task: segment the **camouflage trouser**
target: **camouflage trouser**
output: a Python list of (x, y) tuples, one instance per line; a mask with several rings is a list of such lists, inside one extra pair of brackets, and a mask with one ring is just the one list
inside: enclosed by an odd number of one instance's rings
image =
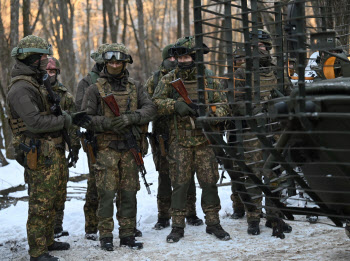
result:
[[(169, 219), (170, 217), (170, 212), (172, 191), (171, 182), (169, 175), (169, 163), (167, 158), (162, 156), (159, 147), (152, 143), (152, 149), (153, 159), (157, 170), (159, 174), (158, 179), (158, 189), (157, 198), (158, 214), (158, 218), (162, 218)], [(186, 216), (196, 216), (196, 191), (194, 179), (194, 175), (191, 180), (190, 186), (188, 191), (187, 200), (187, 212)]]
[[(60, 172), (64, 171), (62, 165), (60, 167), (59, 163), (61, 159), (61, 152), (57, 150), (52, 142), (49, 155), (44, 156), (42, 152), (39, 156), (36, 170), (27, 169), (28, 177), (28, 183), (30, 188), (29, 197), (29, 207), (27, 225), (27, 235), (29, 247), (29, 252), (30, 256), (35, 257), (47, 252), (47, 246), (53, 244), (54, 240), (54, 227), (56, 202), (61, 199), (58, 192), (63, 186), (63, 182), (59, 180), (60, 178)], [(47, 140), (42, 146), (47, 143), (50, 143)]]
[(187, 213), (186, 207), (187, 201), (187, 196), (192, 177), (197, 173), (197, 178), (202, 189), (201, 204), (205, 217), (207, 225), (215, 225), (220, 223), (218, 212), (221, 208), (216, 184), (219, 178), (218, 167), (213, 150), (206, 144), (188, 148), (180, 145), (175, 141), (170, 145), (169, 154), (169, 172), (173, 188), (171, 207), (172, 227), (185, 227), (185, 217)]
[(89, 234), (92, 233), (97, 233), (98, 219), (96, 213), (96, 212), (98, 208), (98, 196), (96, 184), (96, 180), (93, 167), (92, 167), (89, 159), (88, 158), (89, 171), (89, 175), (87, 183), (87, 191), (85, 197), (84, 211), (85, 219), (85, 233)]
[(240, 198), (235, 186), (235, 183), (232, 183), (231, 189), (232, 193), (231, 195), (232, 205), (233, 209), (235, 213), (240, 212), (244, 212), (244, 205)]
[(67, 184), (69, 175), (69, 171), (65, 155), (65, 151), (61, 148), (59, 151), (59, 165), (60, 169), (59, 176), (59, 182), (57, 194), (57, 199), (55, 203), (55, 224), (54, 228), (59, 230), (63, 229), (63, 225), (64, 211), (67, 194)]
[[(59, 172), (59, 185), (57, 189), (58, 196), (57, 197), (58, 199), (56, 203), (55, 201), (55, 220), (54, 229), (57, 229), (62, 230), (63, 228), (63, 224), (64, 212), (65, 204), (67, 193), (67, 185), (69, 172), (68, 167), (65, 156), (65, 152), (61, 149), (58, 149), (59, 153), (59, 157), (57, 163), (62, 171)], [(28, 170), (29, 169), (25, 168), (24, 173), (24, 179), (26, 184), (27, 182), (28, 186), (28, 194), (29, 196), (30, 192), (31, 187), (29, 183), (29, 175)]]
[(106, 149), (99, 150), (96, 157), (97, 163), (93, 165), (96, 179), (96, 184), (98, 193), (99, 203), (97, 212), (98, 220), (98, 228), (100, 235), (100, 239), (108, 237), (113, 237), (112, 233), (114, 228), (113, 215), (113, 201), (117, 192), (117, 219), (119, 223), (119, 237), (121, 238), (133, 235), (136, 224), (136, 213), (137, 209), (136, 194), (140, 187), (138, 173), (138, 168), (132, 153), (129, 151), (116, 151), (110, 148), (104, 148)]

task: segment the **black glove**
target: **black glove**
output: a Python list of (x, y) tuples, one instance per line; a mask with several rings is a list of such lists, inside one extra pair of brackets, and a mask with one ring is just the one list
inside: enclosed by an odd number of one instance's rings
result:
[(86, 111), (80, 111), (82, 112), (73, 113), (71, 114), (72, 118), (72, 121), (74, 125), (76, 125), (80, 127), (84, 127), (84, 128), (89, 125), (91, 121), (91, 117), (87, 115)]
[(115, 125), (114, 127), (118, 129), (122, 129), (126, 127), (127, 126), (139, 123), (141, 117), (139, 113), (131, 113), (127, 114), (124, 114), (119, 117), (117, 117), (115, 121)]
[(174, 108), (176, 113), (180, 115), (181, 117), (188, 116), (188, 115), (191, 116), (193, 115), (193, 117), (196, 113), (193, 109), (189, 107), (186, 103), (181, 101), (177, 101), (175, 104)]
[(72, 157), (69, 164), (68, 165), (69, 168), (73, 166), (73, 163), (76, 163), (78, 161), (79, 157), (79, 153), (80, 147), (79, 145), (76, 145), (72, 147)]

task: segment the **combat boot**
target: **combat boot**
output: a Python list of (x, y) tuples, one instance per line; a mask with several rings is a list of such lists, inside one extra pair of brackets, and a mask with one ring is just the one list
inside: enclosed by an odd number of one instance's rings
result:
[(30, 257), (30, 261), (59, 261), (62, 260), (57, 257), (51, 256), (50, 254), (46, 253), (43, 254), (37, 257)]
[(48, 251), (59, 251), (68, 250), (70, 248), (70, 244), (65, 242), (62, 242), (54, 241), (54, 243), (47, 247), (48, 249)]
[(85, 233), (85, 238), (88, 240), (97, 241), (98, 237), (97, 233), (87, 233), (86, 235)]
[(213, 235), (215, 235), (217, 238), (221, 240), (226, 241), (230, 239), (230, 235), (222, 228), (220, 224), (216, 224), (218, 225), (208, 226), (206, 228), (206, 233)]
[(186, 217), (186, 223), (189, 225), (194, 226), (198, 226), (203, 225), (203, 220), (199, 218), (195, 215), (191, 216)]
[(64, 236), (69, 236), (69, 232), (62, 229), (64, 228), (61, 227), (59, 228), (55, 228), (54, 231), (54, 238), (58, 238)]
[(154, 227), (155, 230), (161, 230), (165, 228), (170, 226), (170, 220), (166, 218), (158, 218), (158, 220)]
[(129, 236), (120, 239), (120, 246), (126, 247), (130, 247), (128, 248), (139, 250), (143, 248), (143, 242), (137, 241), (136, 241), (134, 236)]
[[(284, 222), (282, 224), (282, 228), (284, 233), (290, 233), (292, 231), (292, 227), (287, 223), (286, 223), (282, 220), (280, 221)], [(270, 228), (274, 227), (272, 225), (272, 221), (269, 219), (268, 218), (265, 224), (265, 226)]]
[(114, 251), (113, 240), (113, 238), (111, 237), (105, 237), (107, 238), (102, 238), (100, 241), (100, 246), (102, 250), (110, 251)]
[(229, 217), (232, 219), (240, 219), (244, 217), (245, 215), (245, 210), (243, 209), (238, 209), (233, 211), (235, 212)]
[(249, 222), (248, 223), (248, 231), (247, 229), (248, 234), (253, 235), (258, 235), (260, 234), (259, 221), (251, 221)]
[(318, 216), (313, 216), (307, 215), (306, 218), (309, 222), (310, 224), (314, 224), (317, 223), (318, 219)]
[(167, 237), (166, 239), (168, 243), (172, 243), (177, 242), (183, 237), (184, 237), (184, 228), (177, 227), (173, 227), (171, 232)]
[(142, 237), (142, 235), (143, 235), (141, 231), (136, 228), (134, 230), (134, 237)]
[(350, 220), (347, 220), (346, 223), (345, 227), (345, 231), (346, 235), (350, 238)]

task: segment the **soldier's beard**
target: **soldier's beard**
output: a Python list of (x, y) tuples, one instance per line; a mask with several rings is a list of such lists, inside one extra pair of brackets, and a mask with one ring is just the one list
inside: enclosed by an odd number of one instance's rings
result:
[(50, 81), (51, 85), (55, 85), (57, 81), (57, 74), (53, 76), (50, 76)]
[(123, 72), (125, 68), (125, 67), (124, 63), (123, 66), (115, 67), (109, 66), (108, 64), (106, 65), (107, 71), (108, 73), (113, 76), (118, 76), (122, 75)]

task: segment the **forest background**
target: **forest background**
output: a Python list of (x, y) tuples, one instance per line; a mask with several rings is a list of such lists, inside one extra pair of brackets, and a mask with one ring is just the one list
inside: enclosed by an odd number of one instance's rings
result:
[[(90, 70), (94, 64), (89, 55), (103, 43), (121, 42), (125, 44), (130, 51), (134, 61), (129, 67), (131, 77), (143, 83), (161, 63), (161, 52), (163, 47), (174, 42), (181, 37), (194, 34), (193, 9), (193, 1), (187, 0), (47, 0), (0, 0), (0, 145), (0, 149), (6, 148), (6, 155), (2, 155), (0, 150), (0, 166), (8, 165), (6, 159), (14, 159), (14, 150), (11, 145), (12, 136), (8, 123), (6, 104), (7, 87), (10, 81), (10, 75), (14, 60), (10, 55), (13, 47), (17, 46), (19, 40), (28, 35), (33, 34), (46, 39), (53, 47), (54, 57), (60, 60), (61, 66), (60, 80), (74, 96), (75, 95), (78, 83)], [(327, 7), (332, 14), (337, 13), (337, 15), (327, 17), (328, 28), (336, 28), (344, 45), (348, 45), (349, 18), (349, 0), (313, 0), (313, 6), (323, 5)], [(222, 44), (223, 33), (217, 30), (204, 40), (211, 49), (220, 48)], [(273, 15), (263, 11), (258, 17), (261, 22), (274, 36)], [(223, 5), (209, 6), (214, 1), (208, 0), (203, 0), (201, 5), (208, 5), (208, 9), (213, 8), (215, 12), (223, 13)], [(225, 60), (221, 53), (215, 51), (206, 56), (206, 60)], [(223, 75), (226, 68), (209, 64), (209, 68), (219, 75)], [(274, 0), (266, 0), (258, 3), (260, 7), (273, 5)], [(219, 26), (223, 24), (224, 16), (213, 19), (212, 23)], [(307, 26), (311, 29), (318, 27), (319, 19), (315, 19)], [(241, 34), (233, 32), (233, 41), (242, 42)], [(238, 28), (242, 26), (239, 20), (233, 20), (233, 28)], [(211, 13), (203, 13), (203, 19), (212, 18)], [(317, 8), (310, 8), (306, 12), (317, 13)], [(233, 13), (239, 16), (239, 10), (233, 7)], [(240, 5), (240, 1), (232, 1), (232, 5)], [(204, 26), (203, 31), (208, 31)]]

